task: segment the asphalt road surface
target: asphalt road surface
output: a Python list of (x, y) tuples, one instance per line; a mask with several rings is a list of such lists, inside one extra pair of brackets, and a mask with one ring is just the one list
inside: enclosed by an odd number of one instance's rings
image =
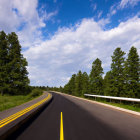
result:
[(20, 130), (8, 139), (27, 140), (60, 140), (60, 114), (62, 111), (63, 115), (63, 119), (64, 137), (65, 140), (140, 140), (140, 117), (123, 112), (107, 107), (86, 101), (81, 100), (76, 98), (65, 95), (55, 94), (57, 93), (52, 93), (53, 95), (53, 99), (51, 103), (32, 121), (30, 122)]

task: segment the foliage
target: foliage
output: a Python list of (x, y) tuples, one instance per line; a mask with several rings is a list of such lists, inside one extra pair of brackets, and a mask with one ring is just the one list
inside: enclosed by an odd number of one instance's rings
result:
[(125, 91), (124, 86), (125, 82), (124, 71), (125, 65), (124, 67), (125, 61), (125, 56), (124, 58), (125, 52), (122, 51), (121, 48), (116, 48), (114, 52), (112, 57), (111, 72), (112, 76), (111, 83), (111, 88), (109, 92), (110, 95), (113, 89), (113, 95), (116, 96), (125, 96)]
[(83, 78), (82, 83), (82, 96), (84, 96), (84, 94), (88, 94), (89, 92), (89, 87), (90, 89), (89, 85), (90, 87), (89, 82), (89, 77), (87, 73), (85, 71), (82, 76), (82, 80)]
[(101, 63), (102, 63), (100, 59), (97, 58), (92, 64), (92, 69), (89, 76), (90, 82), (90, 92), (94, 94), (98, 94), (102, 95), (103, 93), (103, 80), (102, 76), (103, 72), (103, 67), (102, 69)]
[[(2, 111), (16, 106), (20, 105), (33, 99), (37, 97), (38, 96), (34, 96), (30, 95), (33, 93), (26, 95), (16, 95), (12, 96), (7, 94), (4, 94), (2, 97), (0, 94), (0, 111)], [(41, 91), (41, 94), (38, 94), (39, 97), (42, 93)]]
[(140, 61), (139, 56), (135, 47), (132, 47), (129, 52), (128, 57), (125, 64), (125, 71), (126, 85), (127, 97), (136, 97), (140, 98)]
[(40, 89), (33, 89), (31, 93), (30, 92), (29, 97), (32, 97), (33, 98), (41, 95), (42, 94), (42, 90)]
[(8, 80), (9, 75), (8, 70), (8, 46), (7, 37), (4, 31), (1, 31), (0, 34), (0, 91), (2, 96), (6, 91), (8, 87), (8, 82), (9, 78)]
[(21, 47), (18, 40), (18, 36), (13, 32), (10, 34), (6, 35), (3, 30), (0, 33), (0, 89), (1, 95), (5, 94), (6, 93), (13, 95), (18, 94), (26, 94), (29, 89), (29, 82), (27, 68), (26, 68), (28, 64), (26, 60), (21, 53)]
[(105, 76), (104, 79), (104, 95), (114, 96), (112, 95), (114, 95), (113, 86), (113, 76), (111, 71), (108, 71)]
[(75, 92), (76, 96), (81, 96), (82, 94), (83, 87), (82, 86), (82, 72), (80, 70), (76, 76), (75, 83)]
[(101, 60), (97, 58), (92, 64), (92, 68), (89, 75), (85, 72), (83, 74), (80, 70), (77, 74), (73, 74), (68, 83), (63, 87), (59, 88), (55, 87), (49, 88), (49, 89), (67, 93), (73, 95), (82, 97), (85, 93), (93, 94), (97, 94), (113, 96), (119, 96), (140, 98), (140, 60), (139, 56), (135, 47), (132, 47), (129, 52), (128, 57), (125, 61), (125, 52), (122, 51), (121, 48), (116, 48), (112, 56), (111, 70), (107, 72), (106, 73), (105, 77), (103, 79), (103, 69), (101, 65), (102, 64)]

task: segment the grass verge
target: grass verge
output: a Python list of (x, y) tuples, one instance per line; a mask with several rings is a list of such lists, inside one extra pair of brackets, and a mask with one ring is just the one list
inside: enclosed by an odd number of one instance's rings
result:
[(1, 96), (0, 94), (0, 111), (2, 111), (16, 106), (20, 105), (33, 99), (40, 96), (40, 94), (41, 96), (43, 92), (35, 89), (36, 90), (33, 90), (30, 94), (26, 95), (15, 95), (13, 96), (7, 95)]

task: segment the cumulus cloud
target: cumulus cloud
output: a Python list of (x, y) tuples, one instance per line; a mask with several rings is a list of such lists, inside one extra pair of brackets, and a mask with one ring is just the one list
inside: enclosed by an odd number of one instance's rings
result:
[(54, 34), (50, 40), (43, 41), (38, 47), (38, 45), (32, 48), (29, 48), (24, 54), (27, 58), (29, 62), (29, 69), (31, 81), (36, 85), (38, 84), (42, 85), (44, 84), (53, 86), (57, 86), (64, 85), (72, 74), (77, 72), (80, 69), (89, 73), (92, 63), (97, 57), (101, 59), (103, 63), (104, 72), (108, 71), (111, 63), (111, 56), (113, 52), (116, 47), (121, 47), (126, 53), (133, 44), (138, 50), (140, 55), (140, 18), (136, 17), (132, 18), (125, 22), (121, 22), (117, 27), (110, 30), (104, 31), (102, 27), (99, 23), (94, 21), (94, 19), (83, 19), (81, 22), (70, 28), (64, 28), (60, 29)]
[[(7, 32), (8, 33), (14, 31), (18, 33), (20, 41), (23, 47), (28, 47), (33, 46), (40, 43), (42, 34), (40, 30), (42, 28), (46, 26), (46, 25), (44, 21), (50, 20), (51, 18), (57, 14), (57, 11), (54, 11), (49, 13), (41, 9), (39, 11), (37, 10), (38, 6), (38, 0), (1, 0), (0, 3), (0, 30), (3, 30)], [(41, 13), (43, 13), (39, 15), (39, 12)]]
[[(54, 11), (50, 13), (43, 11), (43, 9), (37, 10), (38, 2), (37, 0), (4, 0), (0, 2), (0, 30), (2, 29), (8, 32), (15, 31), (18, 33), (21, 44), (24, 48), (29, 47), (23, 52), (29, 63), (28, 70), (32, 85), (42, 85), (57, 86), (64, 85), (69, 79), (73, 73), (77, 73), (78, 70), (87, 71), (89, 74), (91, 67), (92, 63), (97, 57), (101, 59), (103, 63), (103, 67), (105, 72), (109, 70), (111, 62), (111, 56), (113, 52), (116, 47), (121, 47), (126, 53), (133, 44), (138, 50), (140, 55), (140, 17), (136, 16), (130, 19), (125, 22), (121, 22), (118, 26), (112, 29), (108, 30), (104, 30), (104, 26), (110, 22), (109, 18), (103, 19), (105, 18), (100, 19), (97, 23), (94, 19), (84, 19), (73, 26), (68, 28), (67, 27), (58, 29), (58, 31), (48, 40), (42, 39), (42, 34), (41, 29), (46, 26), (44, 20), (51, 20), (52, 17), (56, 15), (58, 11)], [(43, 16), (39, 16), (41, 11)], [(116, 14), (113, 11), (112, 14)], [(99, 15), (99, 16), (103, 13), (100, 13)]]

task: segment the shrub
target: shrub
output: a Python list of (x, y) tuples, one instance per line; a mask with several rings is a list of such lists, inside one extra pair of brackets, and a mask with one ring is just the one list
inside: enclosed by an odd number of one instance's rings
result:
[(33, 89), (31, 93), (28, 95), (32, 98), (33, 97), (36, 97), (42, 94), (42, 90), (38, 89)]

